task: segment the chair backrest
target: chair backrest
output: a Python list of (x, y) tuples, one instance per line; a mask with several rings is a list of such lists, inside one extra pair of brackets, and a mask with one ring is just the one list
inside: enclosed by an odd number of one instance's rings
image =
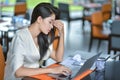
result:
[(53, 43), (53, 49), (56, 50), (58, 46), (59, 38), (58, 34), (58, 30), (56, 28), (55, 35), (55, 39)]
[(101, 11), (96, 11), (98, 12), (94, 12), (91, 17), (91, 19), (92, 25), (101, 25), (103, 22), (103, 16)]
[(105, 35), (102, 33), (103, 29), (103, 19), (102, 12), (100, 11), (96, 11), (98, 12), (94, 12), (91, 17), (91, 36), (97, 38), (98, 39), (102, 39), (106, 40), (108, 37), (109, 36)]
[(111, 18), (112, 6), (112, 4), (110, 3), (106, 3), (102, 5), (102, 9), (101, 10), (103, 14), (103, 20), (106, 21)]
[(14, 14), (15, 16), (20, 15), (25, 15), (27, 10), (27, 4), (24, 2), (18, 2), (20, 3), (16, 3), (14, 9)]
[(69, 8), (69, 4), (65, 3), (58, 3), (58, 6), (61, 12), (60, 13), (60, 18), (63, 19), (69, 19), (70, 17)]
[(111, 50), (116, 51), (120, 51), (120, 35), (110, 35), (109, 44), (110, 51)]
[(118, 35), (120, 35), (120, 30), (119, 32), (120, 28), (120, 21), (119, 20), (117, 21), (118, 20), (114, 21), (113, 22), (111, 25), (111, 34)]
[(98, 40), (98, 44), (97, 51), (99, 50), (101, 42), (101, 40), (108, 40), (108, 35), (106, 35), (102, 33), (103, 31), (103, 19), (102, 12), (101, 11), (98, 11), (94, 12), (91, 16), (91, 34), (90, 32), (91, 36), (90, 41), (89, 50), (89, 52), (92, 46), (93, 39), (97, 39)]
[(0, 44), (0, 80), (3, 80), (4, 74), (5, 63), (5, 59), (3, 53), (2, 46)]
[(109, 49), (108, 52), (109, 50), (108, 54), (109, 52), (110, 54), (110, 50), (116, 51), (114, 52), (119, 51), (120, 51), (120, 30), (119, 32), (120, 28), (120, 21), (113, 21), (112, 25), (111, 26), (111, 33), (109, 39), (109, 47), (108, 45)]

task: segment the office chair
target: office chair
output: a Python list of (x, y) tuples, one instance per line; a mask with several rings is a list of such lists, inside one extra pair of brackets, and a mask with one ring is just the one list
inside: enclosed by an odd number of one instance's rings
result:
[[(101, 11), (103, 16), (103, 21), (106, 23), (111, 17), (112, 6), (111, 3), (106, 3), (108, 2), (104, 3), (101, 7), (102, 8), (96, 11)], [(86, 17), (85, 14), (83, 19), (85, 20), (83, 22), (86, 20), (90, 22), (91, 22), (91, 15), (87, 15)], [(84, 26), (84, 23), (83, 24)]]
[[(28, 8), (27, 10), (24, 17), (25, 19), (30, 20), (30, 16)], [(26, 7), (27, 7), (27, 3), (26, 0), (16, 0), (16, 3), (20, 3), (21, 2), (26, 3)]]
[(56, 50), (57, 50), (59, 39), (58, 33), (59, 34), (57, 29), (56, 28), (55, 35), (55, 39), (53, 43), (53, 49)]
[(90, 40), (89, 51), (91, 50), (93, 39), (97, 39), (98, 41), (98, 43), (97, 52), (99, 48), (101, 43), (101, 40), (108, 40), (108, 38), (109, 36), (105, 34), (102, 33), (103, 29), (103, 19), (102, 12), (100, 11), (96, 11), (98, 12), (94, 12), (91, 16), (91, 36)]
[(0, 46), (0, 80), (4, 80), (4, 72), (5, 64), (5, 60), (2, 48), (1, 44)]
[(27, 4), (24, 2), (20, 2), (16, 4), (15, 3), (14, 12), (14, 16), (23, 15), (25, 16), (27, 9)]
[(107, 3), (103, 4), (101, 9), (103, 16), (103, 21), (106, 22), (111, 18), (112, 6), (112, 4), (110, 3)]
[(110, 53), (110, 51), (113, 50), (115, 55), (117, 51), (120, 51), (120, 30), (119, 32), (120, 28), (120, 21), (113, 21), (113, 23), (111, 25), (111, 33), (109, 39), (108, 52), (109, 55)]
[(70, 16), (70, 13), (69, 6), (70, 8), (69, 4), (63, 3), (58, 3), (58, 6), (61, 12), (60, 15), (60, 19), (65, 20), (68, 22), (68, 30), (70, 30), (70, 22), (73, 21), (79, 20), (83, 20), (83, 18), (79, 16), (73, 17)]

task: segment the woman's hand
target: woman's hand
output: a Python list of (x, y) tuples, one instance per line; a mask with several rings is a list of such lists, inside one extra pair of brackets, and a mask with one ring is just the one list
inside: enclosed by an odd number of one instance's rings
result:
[(52, 71), (51, 73), (56, 74), (61, 74), (66, 75), (71, 74), (71, 70), (68, 68), (64, 66), (60, 66), (56, 67), (52, 68), (51, 67)]
[(64, 23), (63, 25), (62, 21), (58, 20), (55, 20), (53, 25), (59, 30), (59, 33), (60, 35), (64, 35)]

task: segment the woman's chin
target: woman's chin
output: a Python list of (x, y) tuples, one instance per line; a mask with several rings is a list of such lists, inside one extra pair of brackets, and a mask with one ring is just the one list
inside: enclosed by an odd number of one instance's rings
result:
[(43, 33), (46, 35), (50, 34), (49, 33), (49, 31), (44, 31)]

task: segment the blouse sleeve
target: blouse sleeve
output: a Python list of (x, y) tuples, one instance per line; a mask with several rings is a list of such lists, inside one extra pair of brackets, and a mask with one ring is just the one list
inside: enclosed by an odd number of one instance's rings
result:
[(25, 46), (24, 42), (20, 36), (15, 36), (12, 41), (9, 52), (8, 51), (9, 56), (7, 57), (10, 59), (7, 59), (11, 61), (7, 61), (10, 63), (10, 67), (11, 67), (13, 72), (15, 73), (17, 69), (18, 69), (23, 65), (24, 61), (24, 54), (26, 53), (25, 50), (24, 44)]

